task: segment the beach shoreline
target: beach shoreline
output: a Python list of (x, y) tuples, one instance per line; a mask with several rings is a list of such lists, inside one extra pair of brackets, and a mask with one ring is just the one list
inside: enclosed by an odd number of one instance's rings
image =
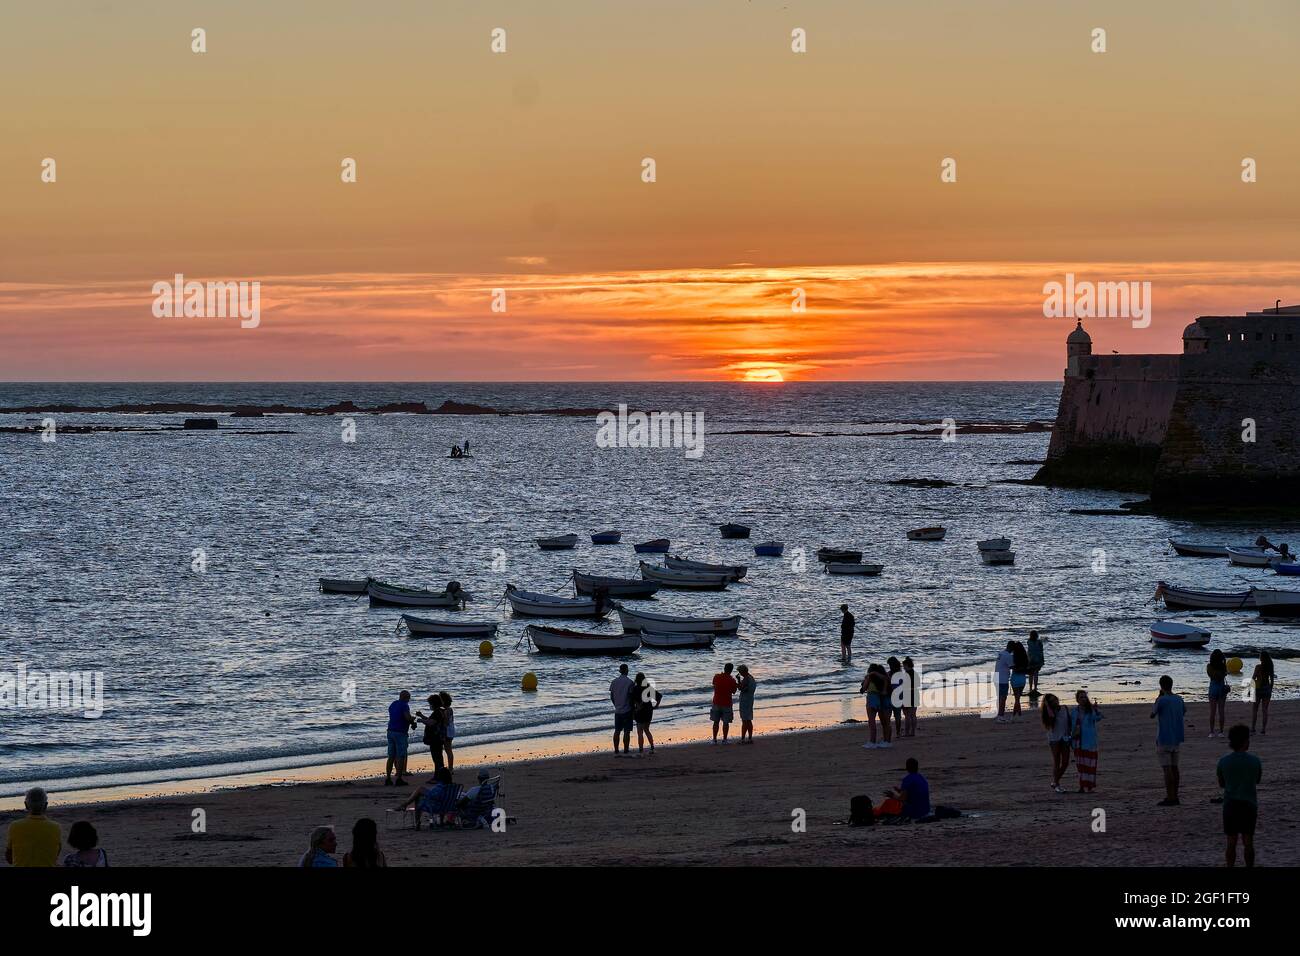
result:
[[(393, 829), (387, 812), (410, 792), (382, 785), (380, 761), (355, 766), (357, 777), (247, 785), (186, 795), (162, 794), (98, 803), (74, 802), (54, 792), (50, 814), (66, 828), (77, 818), (93, 821), (114, 865), (294, 865), (313, 825), (330, 824), (339, 832), (340, 855), (350, 844), (350, 827), (359, 816), (376, 819), (389, 865), (576, 864), (862, 864), (889, 839), (892, 861), (901, 865), (1219, 865), (1223, 857), (1214, 769), (1227, 741), (1205, 735), (1204, 701), (1189, 701), (1181, 807), (1156, 808), (1163, 793), (1148, 704), (1108, 704), (1101, 730), (1099, 790), (1089, 795), (1074, 793), (1074, 768), (1066, 774), (1064, 795), (1049, 789), (1050, 758), (1036, 711), (1030, 711), (1017, 723), (1003, 724), (971, 715), (922, 718), (917, 737), (896, 742), (891, 749), (864, 749), (865, 722), (781, 734), (760, 730), (754, 746), (683, 741), (662, 747), (654, 757), (614, 757), (607, 749), (506, 762), (476, 761), (469, 747), (457, 762), (456, 781), (471, 784), (480, 766), (505, 767), (504, 806), (514, 821), (500, 834), (488, 830), (455, 834)], [(1274, 702), (1270, 735), (1252, 738), (1251, 748), (1264, 762), (1258, 847), (1260, 865), (1300, 865), (1300, 845), (1285, 838), (1300, 822), (1296, 785), (1300, 738), (1293, 729), (1300, 702)], [(901, 778), (906, 758), (916, 756), (930, 781), (933, 802), (962, 809), (962, 819), (878, 830), (843, 827), (851, 796), (868, 793), (875, 801)], [(1249, 705), (1235, 700), (1228, 706), (1228, 723), (1249, 722)], [(414, 762), (413, 782), (425, 782), (428, 756)], [(193, 830), (200, 809), (205, 832)], [(10, 810), (0, 826), (17, 818)]]

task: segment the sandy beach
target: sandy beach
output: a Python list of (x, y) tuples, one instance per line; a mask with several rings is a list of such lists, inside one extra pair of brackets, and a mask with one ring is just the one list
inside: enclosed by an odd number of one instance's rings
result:
[[(504, 833), (380, 830), (389, 865), (615, 865), (629, 862), (686, 865), (808, 864), (859, 865), (889, 840), (891, 865), (1221, 865), (1222, 837), (1214, 764), (1227, 749), (1226, 739), (1208, 739), (1204, 701), (1189, 699), (1181, 807), (1157, 808), (1163, 790), (1147, 703), (1105, 706), (1097, 793), (1076, 794), (1073, 765), (1064, 780), (1066, 795), (1049, 790), (1049, 752), (1035, 712), (1009, 725), (969, 715), (922, 718), (918, 736), (887, 749), (863, 750), (867, 727), (854, 723), (823, 730), (762, 735), (753, 746), (694, 743), (665, 746), (652, 758), (624, 758), (601, 752), (505, 764), (506, 808), (515, 821)], [(66, 827), (79, 818), (93, 821), (115, 866), (288, 866), (298, 860), (312, 826), (329, 823), (338, 829), (340, 857), (350, 844), (350, 829), (356, 818), (369, 815), (385, 827), (385, 811), (405, 796), (376, 777), (257, 787), (86, 805), (61, 804), (56, 792), (51, 815)], [(1276, 701), (1269, 735), (1253, 737), (1251, 748), (1264, 762), (1257, 841), (1259, 866), (1300, 864), (1300, 800), (1296, 795), (1300, 702)], [(875, 800), (902, 777), (904, 760), (914, 755), (930, 781), (933, 802), (962, 809), (963, 819), (880, 829), (843, 827), (851, 796), (865, 792)], [(456, 781), (470, 785), (478, 768), (468, 754), (457, 766)], [(1248, 704), (1232, 702), (1227, 723), (1250, 721)], [(207, 834), (190, 832), (195, 808), (205, 811)], [(806, 832), (793, 832), (792, 822), (798, 809), (806, 812)], [(1105, 832), (1093, 832), (1097, 808), (1105, 811)], [(0, 814), (0, 827), (17, 816)]]

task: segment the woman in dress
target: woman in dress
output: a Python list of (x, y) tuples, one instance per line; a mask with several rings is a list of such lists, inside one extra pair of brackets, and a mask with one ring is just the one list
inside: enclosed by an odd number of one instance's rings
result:
[(1053, 766), (1051, 788), (1058, 793), (1065, 793), (1059, 784), (1070, 763), (1070, 743), (1073, 732), (1072, 720), (1068, 708), (1062, 705), (1055, 694), (1046, 694), (1043, 698), (1040, 714), (1043, 726), (1047, 732), (1047, 740), (1052, 754)]
[(416, 716), (417, 722), (424, 724), (423, 742), (429, 747), (434, 766), (435, 773), (444, 767), (443, 759), (445, 738), (445, 721), (443, 701), (437, 693), (430, 695), (427, 699), (431, 709), (427, 716), (421, 711), (417, 711)]
[(1080, 793), (1091, 792), (1095, 789), (1096, 783), (1098, 756), (1098, 737), (1097, 724), (1103, 716), (1098, 705), (1093, 703), (1085, 691), (1081, 690), (1076, 693), (1077, 707), (1073, 730), (1074, 753)]
[[(863, 745), (864, 749), (872, 749), (891, 746), (891, 728), (887, 709), (888, 703), (887, 674), (882, 665), (870, 664), (858, 691), (865, 694), (870, 738), (869, 743)], [(877, 741), (876, 719), (879, 714), (883, 740)]]
[(756, 689), (756, 681), (750, 673), (746, 665), (742, 664), (738, 667), (739, 710), (741, 721), (741, 730), (740, 743), (753, 743), (753, 717), (754, 697)]
[(98, 834), (92, 824), (86, 821), (78, 821), (70, 828), (67, 839), (68, 845), (74, 849), (66, 855), (63, 862), (64, 867), (95, 868), (109, 866), (106, 852), (98, 846)]
[[(1209, 678), (1210, 730), (1209, 737), (1223, 736), (1226, 700), (1228, 693), (1227, 679), (1228, 671), (1223, 651), (1215, 648), (1205, 669)], [(1215, 717), (1217, 711), (1220, 729), (1215, 733)]]
[(1254, 700), (1252, 706), (1252, 733), (1255, 733), (1256, 721), (1262, 712), (1263, 722), (1260, 734), (1265, 736), (1267, 728), (1269, 704), (1273, 690), (1275, 675), (1273, 659), (1267, 650), (1260, 653), (1260, 660), (1253, 672), (1254, 694)]

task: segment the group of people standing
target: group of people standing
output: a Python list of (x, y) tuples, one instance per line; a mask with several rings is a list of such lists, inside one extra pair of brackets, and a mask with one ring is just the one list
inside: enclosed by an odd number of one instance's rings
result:
[[(899, 658), (890, 656), (885, 665), (874, 663), (869, 665), (858, 692), (865, 695), (870, 740), (862, 746), (868, 749), (892, 747), (893, 738), (915, 737), (920, 692), (913, 661), (910, 657)], [(880, 722), (881, 736), (877, 738), (877, 718)]]
[(389, 704), (387, 734), (388, 752), (385, 775), (385, 785), (394, 785), (393, 773), (396, 769), (396, 785), (406, 785), (409, 731), (419, 725), (424, 724), (423, 743), (429, 747), (436, 772), (446, 766), (450, 771), (454, 766), (453, 742), (456, 734), (451, 695), (445, 691), (430, 694), (427, 700), (431, 711), (426, 715), (423, 711), (410, 712), (411, 695), (408, 690), (401, 690), (398, 699)]
[[(650, 755), (655, 753), (654, 738), (650, 728), (656, 710), (664, 696), (642, 672), (630, 678), (627, 664), (622, 664), (609, 689), (610, 699), (614, 709), (613, 747), (616, 755), (630, 755), (630, 735), (634, 727), (638, 738), (638, 755), (644, 755), (647, 741)], [(712, 678), (712, 693), (709, 716), (712, 726), (712, 741), (717, 744), (721, 733), (721, 743), (727, 744), (737, 702), (739, 707), (741, 724), (740, 742), (752, 744), (754, 729), (754, 700), (757, 682), (744, 663), (737, 667), (729, 662)]]

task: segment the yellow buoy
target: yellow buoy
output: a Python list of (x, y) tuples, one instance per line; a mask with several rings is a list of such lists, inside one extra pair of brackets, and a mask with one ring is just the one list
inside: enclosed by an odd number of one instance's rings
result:
[(1240, 674), (1243, 668), (1243, 661), (1239, 658), (1234, 657), (1228, 660), (1226, 664), (1228, 672), (1232, 674)]
[(534, 672), (527, 672), (523, 677), (521, 683), (522, 690), (527, 691), (536, 691), (538, 684), (537, 678)]
[(485, 640), (479, 644), (479, 653), (481, 657), (486, 658), (492, 657), (494, 648), (490, 641)]

